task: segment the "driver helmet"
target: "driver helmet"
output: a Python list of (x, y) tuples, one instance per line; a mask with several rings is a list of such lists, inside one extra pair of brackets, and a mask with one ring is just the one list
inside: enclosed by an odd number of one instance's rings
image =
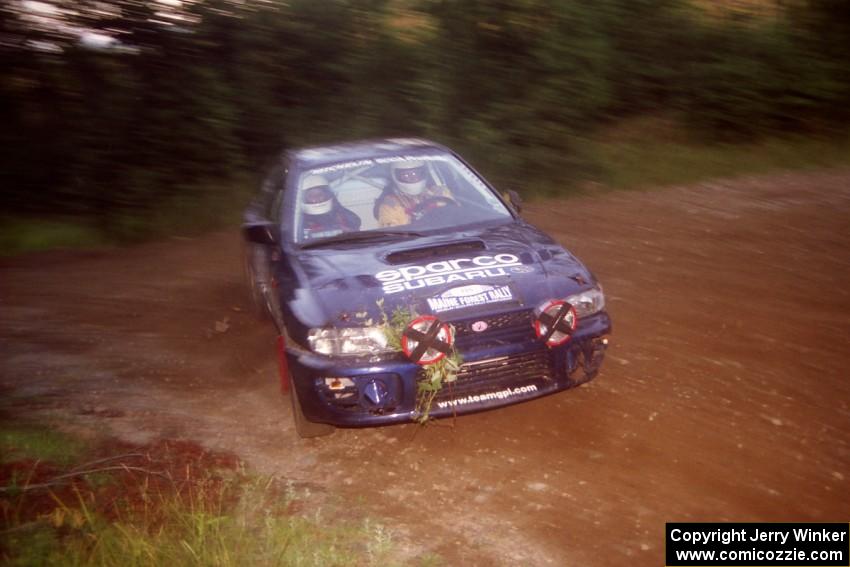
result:
[(330, 212), (332, 208), (334, 195), (325, 177), (318, 175), (308, 175), (302, 183), (303, 204), (304, 212), (310, 215), (321, 215)]
[(393, 179), (400, 191), (408, 195), (415, 196), (419, 195), (426, 188), (427, 178), (427, 173), (425, 163), (421, 161), (411, 160), (412, 161), (394, 162), (391, 166), (391, 170)]

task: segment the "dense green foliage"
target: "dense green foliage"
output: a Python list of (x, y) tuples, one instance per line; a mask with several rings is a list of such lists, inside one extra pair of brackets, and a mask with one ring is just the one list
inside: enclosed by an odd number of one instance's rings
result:
[[(62, 11), (49, 26), (31, 19), (22, 4), (0, 4), (0, 100), (4, 210), (34, 213), (71, 213), (99, 219), (112, 233), (132, 235), (185, 217), (218, 219), (200, 208), (229, 207), (243, 197), (233, 189), (253, 180), (282, 147), (369, 136), (425, 135), (458, 148), (491, 177), (524, 190), (553, 180), (572, 181), (593, 175), (595, 163), (585, 142), (598, 130), (638, 115), (662, 115), (687, 125), (690, 135), (708, 141), (753, 140), (791, 133), (828, 134), (844, 132), (850, 119), (850, 72), (844, 61), (850, 47), (850, 14), (843, 0), (783, 2), (757, 17), (730, 10), (707, 12), (683, 0), (348, 0), (248, 2), (205, 0), (158, 14), (166, 5), (140, 0), (110, 2), (53, 0)], [(108, 47), (87, 47), (68, 29), (101, 30), (119, 40)]]

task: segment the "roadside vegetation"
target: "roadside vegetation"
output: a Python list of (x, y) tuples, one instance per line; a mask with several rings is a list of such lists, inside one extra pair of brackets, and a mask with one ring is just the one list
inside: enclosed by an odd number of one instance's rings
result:
[[(850, 166), (850, 142), (839, 137), (821, 138), (798, 136), (732, 143), (710, 143), (674, 140), (658, 134), (641, 139), (610, 140), (602, 136), (587, 140), (584, 151), (594, 165), (594, 172), (583, 177), (573, 177), (568, 171), (562, 179), (547, 179), (528, 184), (520, 180), (508, 181), (505, 186), (520, 191), (526, 199), (541, 197), (560, 197), (620, 189), (647, 189), (714, 179), (780, 171), (818, 169)], [(192, 236), (208, 230), (238, 225), (243, 208), (255, 191), (253, 183), (245, 182), (212, 197), (194, 199), (190, 196), (175, 197), (170, 201), (135, 215), (131, 213), (111, 218), (106, 226), (94, 217), (29, 213), (21, 216), (0, 218), (0, 256), (56, 249), (86, 249), (107, 247), (148, 237), (177, 236)]]
[[(173, 566), (284, 565), (288, 566), (397, 565), (398, 548), (386, 526), (348, 510), (329, 510), (316, 505), (308, 487), (250, 473), (233, 455), (209, 452), (190, 442), (165, 440), (141, 446), (105, 439), (86, 441), (39, 426), (0, 424), (0, 564), (19, 566), (30, 565)], [(435, 555), (426, 562), (413, 564), (440, 564)]]
[[(642, 142), (635, 140), (592, 140), (589, 146), (599, 165), (599, 176), (581, 181), (576, 188), (581, 191), (590, 187), (596, 189), (643, 189), (698, 182), (710, 179), (727, 178), (783, 171), (845, 167), (850, 165), (850, 141), (838, 138), (822, 139), (802, 136), (764, 139), (747, 143), (725, 143), (707, 144), (690, 141), (678, 141), (660, 136), (647, 138)], [(542, 192), (554, 196), (559, 194), (558, 188), (554, 187)]]
[(424, 135), (455, 148), (495, 183), (526, 194), (564, 195), (590, 185), (637, 187), (784, 168), (847, 164), (850, 82), (845, 56), (850, 49), (850, 4), (831, 0), (708, 2), (700, 0), (607, 0), (596, 2), (537, 0), (409, 0), (250, 2), (219, 0), (177, 3), (46, 0), (0, 4), (0, 106), (3, 110), (0, 205), (15, 225), (4, 219), (0, 248), (7, 253), (55, 246), (129, 241), (165, 234), (188, 234), (234, 222), (262, 173), (281, 148), (363, 137)]

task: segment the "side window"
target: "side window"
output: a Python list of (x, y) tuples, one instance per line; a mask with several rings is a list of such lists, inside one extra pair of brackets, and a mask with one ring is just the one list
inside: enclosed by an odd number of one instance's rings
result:
[(288, 168), (284, 166), (279, 168), (275, 168), (270, 176), (273, 178), (269, 180), (273, 185), (273, 194), (270, 200), (269, 218), (279, 222), (282, 220), (282, 205), (285, 192), (285, 180), (288, 173)]
[(477, 175), (461, 162), (455, 161), (450, 163), (436, 163), (437, 167), (450, 185), (456, 200), (465, 204), (475, 207), (488, 214), (494, 212), (501, 216), (505, 216), (510, 214), (501, 202)]
[(245, 218), (246, 222), (279, 222), (281, 218), (281, 207), (284, 195), (285, 179), (287, 169), (284, 164), (279, 163), (271, 168), (261, 183), (259, 193), (254, 197), (246, 211)]

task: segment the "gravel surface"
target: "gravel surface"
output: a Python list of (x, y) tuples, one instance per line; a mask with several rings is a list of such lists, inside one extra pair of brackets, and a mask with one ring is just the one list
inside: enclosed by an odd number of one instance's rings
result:
[(272, 325), (252, 319), (242, 286), (239, 235), (234, 231), (97, 252), (53, 252), (0, 260), (0, 390), (6, 415), (58, 419), (140, 443), (161, 438), (197, 440), (210, 448), (235, 452), (258, 470), (300, 482), (338, 509), (349, 506), (384, 522), (408, 557), (434, 552), (453, 565), (662, 565), (666, 521), (846, 521), (850, 503), (850, 384), (846, 370), (850, 352), (850, 170), (746, 178), (643, 192), (618, 192), (577, 199), (533, 202), (523, 214), (582, 258), (604, 284), (614, 325), (608, 359), (596, 380), (578, 389), (508, 408), (440, 422), (423, 429), (414, 425), (339, 431), (331, 437), (301, 442), (295, 435), (288, 403), (278, 389)]

